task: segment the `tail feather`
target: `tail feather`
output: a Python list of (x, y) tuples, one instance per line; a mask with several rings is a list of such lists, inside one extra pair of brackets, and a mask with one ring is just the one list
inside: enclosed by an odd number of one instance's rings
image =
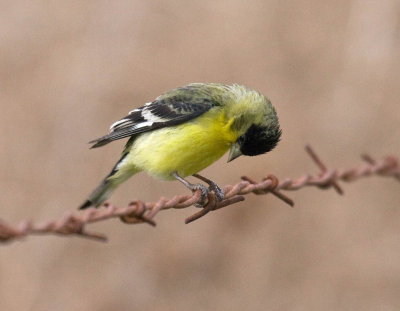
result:
[[(119, 185), (135, 174), (140, 171), (139, 169), (129, 162), (127, 157), (134, 141), (135, 137), (132, 136), (127, 143), (120, 159), (109, 174), (91, 194), (87, 200), (78, 208), (81, 209), (85, 209), (91, 206), (99, 207), (112, 193)], [(96, 144), (91, 147), (96, 148), (106, 144), (112, 141), (117, 136), (114, 132), (110, 134), (90, 142)]]
[[(93, 140), (88, 143), (90, 144), (94, 144), (89, 148), (97, 148), (105, 145), (115, 140), (121, 139), (132, 135), (132, 133), (125, 131), (115, 131), (117, 132), (112, 132), (104, 136)], [(127, 146), (130, 146), (132, 142), (132, 140), (130, 140), (129, 142), (128, 140)]]
[(97, 207), (101, 205), (112, 193), (119, 185), (135, 174), (140, 171), (140, 170), (130, 163), (126, 161), (128, 153), (124, 153), (120, 160), (119, 160), (110, 173), (90, 195), (88, 199), (78, 209), (85, 209), (91, 206)]
[(94, 204), (89, 200), (86, 200), (79, 208), (80, 210), (88, 208)]
[(124, 180), (113, 180), (108, 177), (105, 179), (103, 181), (91, 194), (87, 200), (78, 208), (80, 209), (85, 209), (91, 206), (97, 207), (101, 205), (111, 194), (117, 187), (117, 186), (131, 176), (132, 174), (123, 179)]

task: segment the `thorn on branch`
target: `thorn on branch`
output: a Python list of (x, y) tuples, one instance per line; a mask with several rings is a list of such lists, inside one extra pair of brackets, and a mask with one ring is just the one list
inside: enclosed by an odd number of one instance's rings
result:
[[(218, 201), (216, 194), (213, 192), (209, 192), (208, 195), (208, 201), (206, 205), (198, 212), (187, 218), (186, 217), (185, 224), (188, 224), (204, 216), (211, 211), (215, 209), (216, 206)], [(201, 196), (201, 191), (199, 190), (197, 190), (195, 191), (200, 193)]]
[(135, 209), (131, 212), (120, 216), (120, 219), (123, 223), (128, 224), (135, 224), (144, 222), (154, 227), (156, 226), (156, 222), (149, 216), (151, 215), (144, 215), (146, 211), (145, 205), (144, 202), (137, 200), (138, 201), (133, 201), (129, 203), (128, 207), (134, 208)]
[[(271, 193), (292, 207), (294, 206), (294, 201), (290, 198), (277, 190), (275, 189), (277, 188), (279, 184), (279, 180), (276, 176), (272, 174), (268, 174), (267, 177), (263, 178), (263, 181), (270, 180), (272, 181), (271, 186), (268, 188), (270, 189), (252, 191), (257, 195), (267, 194), (269, 192)], [(242, 176), (241, 179), (250, 183), (251, 184), (257, 184), (257, 182), (253, 179), (247, 176)]]
[[(321, 171), (321, 176), (327, 173), (328, 169), (315, 152), (310, 145), (306, 145), (305, 148), (306, 152), (309, 154), (312, 159), (320, 169)], [(338, 194), (342, 195), (345, 193), (342, 189), (338, 184), (334, 178), (333, 174), (332, 173), (332, 177), (328, 178), (325, 185), (320, 185), (321, 188), (328, 188), (332, 186), (336, 191)]]

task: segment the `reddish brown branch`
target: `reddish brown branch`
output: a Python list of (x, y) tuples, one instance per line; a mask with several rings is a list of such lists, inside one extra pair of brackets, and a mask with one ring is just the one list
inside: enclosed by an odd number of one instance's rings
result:
[[(209, 193), (208, 200), (203, 208), (193, 215), (187, 218), (185, 222), (189, 223), (202, 217), (211, 211), (235, 204), (244, 200), (244, 195), (251, 193), (259, 195), (270, 193), (293, 207), (294, 202), (280, 191), (297, 190), (307, 186), (313, 186), (323, 189), (332, 187), (340, 194), (344, 193), (338, 184), (339, 181), (350, 182), (360, 178), (375, 175), (394, 177), (400, 181), (400, 169), (399, 158), (389, 156), (376, 160), (366, 154), (362, 157), (366, 163), (357, 167), (348, 169), (328, 169), (326, 166), (311, 148), (307, 145), (306, 150), (317, 165), (321, 169), (321, 173), (314, 175), (305, 175), (299, 178), (292, 179), (288, 178), (280, 181), (272, 174), (267, 175), (260, 183), (246, 176), (242, 176), (242, 181), (232, 186), (228, 185), (223, 188), (225, 195), (224, 201), (219, 202), (213, 192)], [(178, 195), (168, 199), (162, 197), (156, 202), (133, 201), (126, 207), (117, 207), (109, 203), (104, 204), (104, 208), (97, 209), (90, 208), (82, 212), (66, 212), (61, 219), (37, 224), (30, 221), (22, 221), (18, 225), (13, 226), (0, 219), (0, 242), (5, 242), (30, 235), (39, 234), (72, 235), (89, 238), (96, 240), (105, 241), (107, 237), (101, 234), (86, 231), (86, 225), (92, 223), (118, 217), (126, 224), (146, 223), (155, 226), (154, 218), (160, 210), (186, 208), (198, 203), (201, 199), (201, 191), (197, 191), (192, 195)]]

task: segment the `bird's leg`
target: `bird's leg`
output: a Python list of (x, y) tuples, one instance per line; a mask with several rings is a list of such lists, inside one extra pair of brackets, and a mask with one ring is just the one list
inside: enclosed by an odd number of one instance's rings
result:
[(224, 191), (213, 181), (205, 177), (198, 174), (191, 175), (203, 181), (209, 185), (209, 187), (208, 189), (212, 191), (216, 194), (218, 200), (221, 201), (224, 199)]
[(193, 192), (194, 192), (197, 190), (201, 190), (201, 200), (200, 202), (195, 205), (201, 207), (202, 207), (206, 204), (208, 196), (209, 189), (204, 186), (205, 185), (199, 184), (193, 184), (189, 182), (183, 178), (179, 176), (177, 172), (174, 172), (172, 175), (173, 177), (182, 183), (190, 190)]

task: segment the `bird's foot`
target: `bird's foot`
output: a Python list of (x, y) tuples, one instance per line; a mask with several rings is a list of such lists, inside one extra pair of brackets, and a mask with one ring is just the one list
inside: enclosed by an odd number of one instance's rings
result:
[(191, 184), (190, 189), (194, 194), (197, 190), (200, 190), (201, 192), (201, 200), (194, 205), (197, 207), (204, 207), (208, 202), (208, 196), (210, 189), (205, 186), (201, 184)]
[(222, 189), (214, 182), (200, 175), (196, 174), (192, 175), (195, 177), (203, 181), (209, 185), (208, 189), (205, 185), (199, 184), (192, 184), (187, 181), (181, 177), (176, 173), (172, 175), (178, 180), (181, 182), (189, 189), (194, 193), (195, 191), (200, 190), (201, 192), (201, 200), (197, 203), (194, 205), (197, 207), (204, 207), (208, 202), (208, 195), (210, 191), (213, 191), (218, 201), (222, 201), (224, 198), (224, 193)]
[(193, 176), (205, 182), (209, 185), (208, 190), (214, 192), (218, 200), (219, 201), (223, 201), (224, 197), (224, 191), (213, 181), (198, 174), (193, 174)]
[(224, 200), (224, 191), (214, 182), (212, 182), (209, 186), (209, 190), (214, 192), (219, 202)]

